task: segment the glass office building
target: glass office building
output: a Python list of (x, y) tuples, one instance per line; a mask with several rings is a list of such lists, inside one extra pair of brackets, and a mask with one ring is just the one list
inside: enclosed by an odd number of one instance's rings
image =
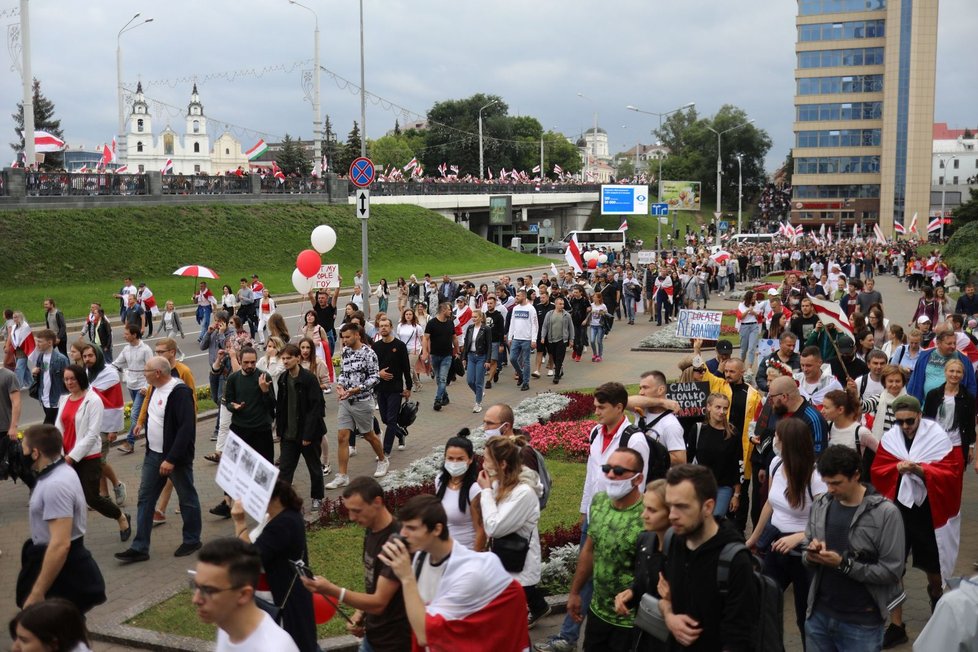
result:
[(885, 234), (892, 235), (894, 221), (908, 224), (915, 211), (920, 225), (929, 211), (932, 138), (935, 88), (938, 0), (798, 0), (796, 55), (796, 80), (791, 220), (793, 224), (834, 226), (847, 235), (856, 224), (867, 234), (878, 221)]

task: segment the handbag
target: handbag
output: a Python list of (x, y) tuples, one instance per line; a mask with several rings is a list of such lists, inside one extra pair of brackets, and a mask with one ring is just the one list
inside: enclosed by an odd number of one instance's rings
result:
[(490, 543), (490, 551), (498, 556), (505, 570), (512, 573), (517, 573), (523, 570), (529, 550), (529, 540), (514, 532), (502, 537), (494, 537)]
[(28, 391), (29, 396), (34, 399), (40, 400), (41, 382), (41, 374), (39, 374), (35, 376), (34, 375)]
[(282, 625), (282, 611), (287, 603), (298, 577), (298, 572), (295, 573), (286, 595), (283, 600), (281, 605), (275, 605), (274, 602), (255, 595), (254, 600), (257, 607), (268, 614), (278, 625)]
[(658, 640), (664, 642), (668, 641), (670, 634), (665, 622), (664, 617), (659, 607), (659, 599), (650, 594), (646, 593), (641, 598), (637, 609), (634, 623), (636, 627), (656, 638)]

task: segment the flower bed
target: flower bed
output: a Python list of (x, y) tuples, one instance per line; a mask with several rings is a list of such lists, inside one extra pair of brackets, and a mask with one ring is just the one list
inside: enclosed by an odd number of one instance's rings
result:
[(570, 421), (583, 419), (591, 415), (594, 411), (594, 400), (592, 394), (572, 391), (561, 393), (570, 400), (567, 406), (551, 415), (550, 421)]
[(522, 429), (529, 436), (531, 445), (545, 456), (555, 455), (570, 461), (586, 462), (590, 449), (589, 434), (597, 423), (589, 420), (581, 421), (551, 421), (545, 424), (535, 424)]

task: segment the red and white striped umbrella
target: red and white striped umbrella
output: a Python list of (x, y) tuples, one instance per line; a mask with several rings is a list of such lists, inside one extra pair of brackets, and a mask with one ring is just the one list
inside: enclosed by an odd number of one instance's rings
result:
[(211, 269), (201, 265), (188, 265), (179, 268), (172, 273), (175, 275), (198, 278), (204, 278), (217, 279), (219, 278), (218, 274)]

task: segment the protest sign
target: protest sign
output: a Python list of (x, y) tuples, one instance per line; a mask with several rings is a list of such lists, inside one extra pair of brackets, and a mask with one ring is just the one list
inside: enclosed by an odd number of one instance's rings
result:
[[(780, 345), (778, 339), (760, 339), (757, 343), (757, 356), (758, 360), (763, 360), (779, 349)], [(798, 340), (796, 340), (794, 349), (797, 353), (799, 350), (800, 344)]]
[(705, 382), (668, 383), (666, 391), (666, 398), (680, 403), (680, 411), (674, 415), (679, 418), (702, 418), (705, 414), (706, 402), (710, 392), (710, 384)]
[(261, 521), (265, 516), (274, 485), (280, 470), (231, 431), (228, 436), (218, 469), (216, 479), (217, 484), (233, 499), (242, 501), (245, 511), (256, 520)]
[(339, 286), (339, 273), (338, 264), (323, 264), (316, 276), (310, 279), (312, 284), (312, 289), (331, 289)]
[(637, 252), (637, 261), (639, 265), (646, 265), (651, 263), (655, 261), (656, 252), (652, 251), (646, 251), (645, 250)]
[(682, 309), (679, 314), (676, 327), (676, 337), (709, 340), (719, 340), (721, 331), (722, 311), (704, 310), (690, 310)]

